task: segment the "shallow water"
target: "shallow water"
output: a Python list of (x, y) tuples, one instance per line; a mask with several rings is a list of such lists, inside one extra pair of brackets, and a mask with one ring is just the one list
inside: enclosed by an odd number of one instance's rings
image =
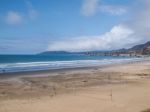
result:
[(13, 72), (30, 71), (44, 70), (55, 69), (70, 68), (83, 67), (98, 66), (102, 65), (115, 64), (120, 63), (134, 61), (141, 60), (144, 58), (138, 58), (120, 57), (100, 56), (89, 56), (73, 54), (61, 54), (57, 55), (0, 55), (0, 73), (7, 72)]

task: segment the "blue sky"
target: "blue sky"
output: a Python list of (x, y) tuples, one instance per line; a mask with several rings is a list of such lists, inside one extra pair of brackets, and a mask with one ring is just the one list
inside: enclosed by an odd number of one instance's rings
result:
[[(118, 45), (114, 42), (115, 38), (118, 42), (123, 39), (128, 40), (129, 35), (133, 35), (135, 32), (134, 25), (130, 26), (131, 20), (134, 20), (135, 13), (136, 13), (139, 0), (79, 0), (0, 0), (0, 54), (29, 54), (41, 52), (47, 50), (59, 50), (76, 51), (99, 50), (108, 50), (112, 48), (115, 49), (126, 46), (127, 44), (130, 45), (134, 44), (138, 42), (131, 38), (131, 42), (126, 41), (126, 44)], [(125, 37), (121, 35), (125, 35), (128, 37)], [(149, 0), (143, 0), (147, 2)], [(121, 36), (122, 38), (117, 38)]]

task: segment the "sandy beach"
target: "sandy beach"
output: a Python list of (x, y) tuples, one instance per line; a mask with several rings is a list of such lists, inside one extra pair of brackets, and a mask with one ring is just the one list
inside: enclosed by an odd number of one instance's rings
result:
[(132, 63), (115, 65), (104, 67), (99, 67), (83, 69), (62, 70), (58, 71), (50, 72), (51, 71), (43, 72), (45, 71), (38, 72), (26, 73), (8, 74), (10, 75), (5, 74), (0, 76), (0, 112), (142, 112), (150, 108), (150, 61), (142, 61), (140, 62), (136, 62)]

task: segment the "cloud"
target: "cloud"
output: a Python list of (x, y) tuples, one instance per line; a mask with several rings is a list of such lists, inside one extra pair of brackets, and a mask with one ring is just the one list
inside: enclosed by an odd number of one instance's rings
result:
[(83, 3), (81, 9), (81, 14), (85, 16), (92, 16), (98, 12), (103, 12), (108, 13), (114, 15), (121, 15), (127, 12), (127, 8), (126, 8), (122, 6), (115, 5), (111, 5), (101, 4), (100, 1), (102, 0), (83, 0)]
[(31, 54), (35, 53), (39, 53), (39, 52), (43, 51), (47, 44), (48, 44), (46, 40), (42, 39), (42, 40), (38, 38), (31, 38), (33, 37), (29, 38), (31, 39), (23, 37), (17, 36), (19, 37), (12, 37), (14, 38), (8, 37), (1, 37), (0, 40), (0, 53), (3, 54), (19, 54), (17, 53), (22, 54), (31, 53)]
[(25, 2), (27, 6), (28, 11), (28, 15), (30, 19), (34, 19), (38, 17), (39, 14), (37, 10), (34, 9), (36, 8), (34, 8), (32, 3), (31, 2), (26, 0)]
[(121, 15), (127, 12), (127, 9), (125, 7), (121, 6), (105, 5), (101, 5), (103, 6), (100, 6), (100, 10), (103, 12), (109, 13), (113, 15)]
[[(101, 50), (108, 50), (115, 49), (128, 48), (133, 46), (139, 44), (149, 41), (150, 41), (150, 35), (149, 31), (150, 27), (150, 0), (136, 0), (136, 6), (134, 3), (134, 6), (132, 8), (132, 13), (131, 18), (127, 21), (114, 26), (111, 30), (107, 32), (102, 35), (94, 36), (86, 36), (74, 37), (76, 38), (66, 40), (51, 42), (48, 48), (48, 50), (55, 50), (78, 51), (82, 51)], [(116, 13), (117, 7), (115, 10), (114, 7), (107, 6), (102, 8), (104, 11), (114, 14), (114, 13), (119, 14), (124, 12), (125, 11), (120, 8), (118, 11), (120, 13)]]
[(22, 18), (25, 18), (31, 20), (32, 20), (38, 17), (39, 14), (37, 10), (35, 10), (31, 2), (29, 1), (25, 1), (26, 5), (27, 5), (27, 9), (26, 9), (28, 13), (20, 13), (16, 11), (14, 11), (12, 10), (7, 12), (4, 18), (6, 23), (10, 25), (18, 25), (24, 22), (26, 20)]
[(22, 15), (17, 12), (13, 11), (9, 11), (7, 14), (5, 19), (7, 24), (14, 25), (20, 24), (23, 20), (23, 19)]
[(134, 9), (134, 14), (131, 20), (127, 21), (125, 24), (132, 29), (135, 33), (135, 35), (136, 39), (140, 39), (141, 40), (140, 43), (143, 43), (147, 41), (150, 41), (150, 35), (149, 31), (150, 27), (150, 20), (149, 22), (150, 18), (150, 0), (137, 0), (138, 3)]
[(83, 3), (82, 7), (81, 12), (84, 16), (90, 16), (95, 14), (99, 5), (99, 0), (84, 0)]
[(48, 50), (53, 51), (53, 50), (60, 51), (58, 50), (72, 51), (76, 52), (77, 51), (82, 51), (99, 50), (106, 50), (117, 49), (121, 47), (125, 47), (128, 46), (134, 42), (140, 40), (137, 40), (133, 37), (132, 39), (132, 35), (135, 33), (132, 30), (127, 27), (123, 25), (117, 25), (119, 26), (114, 26), (110, 31), (105, 33), (104, 35), (92, 36), (85, 36), (77, 37), (73, 39), (61, 41), (58, 41), (50, 43)]

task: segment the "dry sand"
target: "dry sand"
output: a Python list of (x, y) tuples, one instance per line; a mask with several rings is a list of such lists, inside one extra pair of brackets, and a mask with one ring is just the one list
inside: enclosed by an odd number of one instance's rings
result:
[(0, 112), (142, 112), (142, 111), (150, 108), (150, 62), (149, 61), (145, 62), (139, 62), (127, 64), (111, 66), (102, 68), (97, 68), (73, 70), (67, 70), (56, 72), (51, 72), (41, 73), (43, 72), (38, 73), (38, 72), (30, 74), (31, 75), (22, 74), (14, 76), (0, 77)]

